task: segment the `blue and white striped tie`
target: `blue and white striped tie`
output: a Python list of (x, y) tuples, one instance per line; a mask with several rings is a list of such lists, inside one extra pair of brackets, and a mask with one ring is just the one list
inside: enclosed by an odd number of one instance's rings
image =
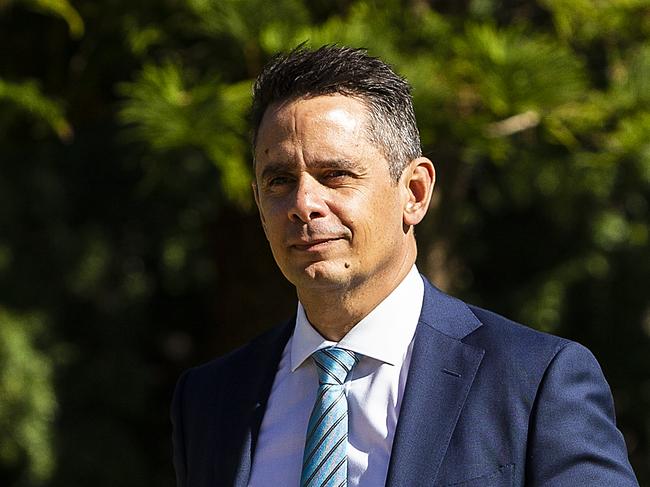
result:
[(313, 352), (312, 357), (319, 373), (319, 387), (315, 404), (310, 417), (304, 450), (301, 483), (301, 487), (347, 486), (347, 458), (348, 416), (347, 399), (345, 395), (344, 384), (350, 373), (359, 360), (354, 352), (334, 347), (330, 347)]

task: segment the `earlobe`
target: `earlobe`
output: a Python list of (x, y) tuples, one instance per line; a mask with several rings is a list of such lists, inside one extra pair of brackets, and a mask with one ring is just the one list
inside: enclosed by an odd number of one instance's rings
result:
[(410, 226), (417, 225), (425, 216), (430, 202), (435, 182), (435, 169), (431, 161), (427, 158), (423, 157), (419, 157), (411, 162), (407, 170), (407, 180), (404, 182), (407, 190), (407, 200), (404, 207), (403, 218), (404, 224)]

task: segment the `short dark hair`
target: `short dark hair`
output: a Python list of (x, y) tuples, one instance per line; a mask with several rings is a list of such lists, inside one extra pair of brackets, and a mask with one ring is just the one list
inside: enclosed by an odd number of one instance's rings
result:
[(393, 179), (397, 182), (408, 163), (422, 154), (411, 94), (411, 88), (407, 81), (395, 73), (391, 67), (378, 58), (369, 56), (365, 49), (328, 45), (312, 50), (301, 45), (288, 53), (278, 55), (267, 64), (255, 82), (253, 90), (252, 123), (254, 145), (263, 116), (269, 106), (276, 103), (303, 98), (337, 94), (357, 98), (365, 104), (368, 110), (368, 138), (371, 143), (375, 143), (389, 162), (389, 171)]

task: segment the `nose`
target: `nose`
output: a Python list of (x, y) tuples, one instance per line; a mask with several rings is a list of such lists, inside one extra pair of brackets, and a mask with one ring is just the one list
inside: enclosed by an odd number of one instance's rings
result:
[(323, 189), (322, 185), (311, 176), (302, 176), (295, 188), (294, 198), (289, 209), (289, 218), (292, 222), (299, 223), (307, 223), (312, 220), (318, 218), (323, 217), (328, 213), (328, 208), (322, 193)]

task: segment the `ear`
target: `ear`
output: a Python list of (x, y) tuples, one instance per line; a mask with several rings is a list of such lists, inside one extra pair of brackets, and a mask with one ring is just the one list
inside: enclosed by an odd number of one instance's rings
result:
[(404, 225), (411, 226), (417, 225), (424, 217), (428, 209), (435, 183), (435, 169), (432, 162), (427, 157), (420, 157), (413, 160), (405, 170), (402, 183), (406, 190), (406, 199), (403, 211), (403, 221)]

